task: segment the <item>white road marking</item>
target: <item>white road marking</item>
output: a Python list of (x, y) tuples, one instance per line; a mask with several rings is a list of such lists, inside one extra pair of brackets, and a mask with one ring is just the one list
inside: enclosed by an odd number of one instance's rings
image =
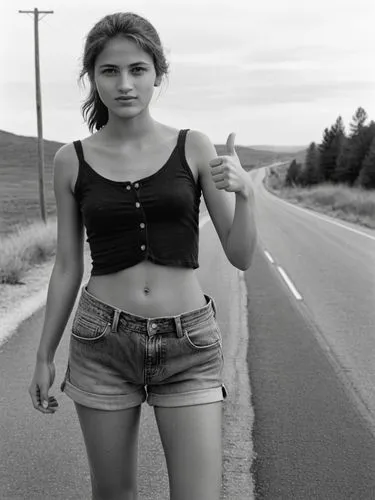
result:
[(272, 257), (269, 253), (268, 251), (264, 250), (264, 252), (269, 261), (273, 264), (274, 264), (274, 261)]
[[(276, 266), (281, 275), (288, 286), (297, 300), (302, 300), (302, 296), (299, 293), (286, 273), (280, 266)], [(268, 259), (272, 264), (276, 264), (270, 253), (266, 250), (264, 250), (264, 253)]]
[(348, 230), (352, 232), (368, 238), (375, 241), (375, 236), (369, 234), (348, 226), (335, 220), (327, 215), (328, 216), (324, 216), (316, 213), (313, 209), (309, 209), (303, 208), (292, 203), (282, 199), (276, 195), (274, 195), (277, 199), (279, 201), (287, 204), (298, 210), (300, 210), (314, 217), (316, 217), (324, 221), (338, 226)]
[(277, 268), (279, 271), (284, 280), (290, 289), (297, 300), (302, 300), (302, 297), (297, 290), (283, 269), (279, 266), (277, 266)]

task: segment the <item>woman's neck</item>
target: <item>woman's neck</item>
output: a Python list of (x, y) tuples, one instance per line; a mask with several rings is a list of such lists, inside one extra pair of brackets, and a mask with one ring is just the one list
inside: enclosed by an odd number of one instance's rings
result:
[(101, 139), (107, 143), (119, 143), (123, 144), (125, 142), (135, 144), (141, 144), (150, 137), (154, 135), (157, 129), (157, 122), (152, 118), (148, 112), (129, 119), (124, 119), (110, 114), (107, 123), (100, 132)]

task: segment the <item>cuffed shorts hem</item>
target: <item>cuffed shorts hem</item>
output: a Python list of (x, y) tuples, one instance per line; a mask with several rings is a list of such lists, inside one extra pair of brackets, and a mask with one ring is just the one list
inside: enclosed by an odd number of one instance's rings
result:
[(81, 390), (66, 380), (64, 390), (65, 394), (77, 403), (87, 407), (102, 410), (122, 410), (137, 406), (143, 403), (146, 399), (146, 392), (144, 389), (123, 395), (117, 395), (97, 394)]
[(222, 401), (227, 398), (227, 391), (225, 385), (223, 384), (217, 387), (193, 391), (171, 394), (164, 394), (148, 393), (147, 403), (151, 406), (166, 407), (175, 407), (195, 405), (204, 404)]
[(97, 394), (81, 390), (66, 380), (64, 390), (65, 394), (75, 402), (84, 406), (95, 409), (112, 411), (128, 409), (140, 405), (146, 401), (150, 406), (167, 407), (178, 407), (212, 403), (222, 401), (227, 398), (227, 390), (224, 383), (217, 387), (173, 394), (158, 394), (151, 392), (147, 394), (144, 388), (125, 395), (117, 395)]

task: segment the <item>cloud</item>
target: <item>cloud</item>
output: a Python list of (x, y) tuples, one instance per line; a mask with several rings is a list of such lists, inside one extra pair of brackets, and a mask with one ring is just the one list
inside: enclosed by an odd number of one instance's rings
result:
[(183, 90), (172, 92), (167, 91), (156, 104), (160, 106), (171, 107), (182, 110), (187, 109), (191, 110), (210, 111), (217, 109), (224, 109), (236, 107), (258, 107), (290, 103), (307, 103), (328, 101), (335, 102), (359, 95), (372, 93), (374, 87), (372, 81), (350, 81), (338, 83), (334, 81), (312, 83), (279, 82), (274, 72), (271, 79), (260, 82), (253, 82), (240, 79), (230, 85), (219, 86), (211, 84), (191, 86), (186, 85)]
[(244, 58), (246, 62), (255, 63), (253, 62), (264, 63), (273, 63), (303, 61), (311, 61), (313, 62), (339, 59), (341, 60), (349, 56), (352, 56), (358, 53), (358, 50), (352, 47), (341, 47), (318, 45), (291, 45), (288, 47), (272, 47), (272, 49), (259, 49), (252, 52), (250, 50)]

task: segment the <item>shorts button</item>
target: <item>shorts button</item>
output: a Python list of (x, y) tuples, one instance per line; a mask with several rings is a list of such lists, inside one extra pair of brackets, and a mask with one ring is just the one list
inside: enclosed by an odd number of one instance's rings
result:
[(140, 223), (140, 226), (142, 229), (145, 228), (145, 224), (143, 223), (144, 222)]
[(135, 205), (138, 209), (140, 207), (140, 203), (138, 202), (136, 202)]
[(141, 245), (140, 249), (141, 247), (141, 251), (142, 249), (144, 251), (146, 247), (145, 245)]
[(126, 187), (127, 190), (130, 190), (131, 188), (130, 184), (129, 186), (128, 184)]
[(137, 190), (139, 188), (139, 184), (137, 183), (135, 183), (134, 186)]
[(155, 329), (157, 328), (157, 324), (156, 323), (152, 323), (151, 326), (154, 330)]

